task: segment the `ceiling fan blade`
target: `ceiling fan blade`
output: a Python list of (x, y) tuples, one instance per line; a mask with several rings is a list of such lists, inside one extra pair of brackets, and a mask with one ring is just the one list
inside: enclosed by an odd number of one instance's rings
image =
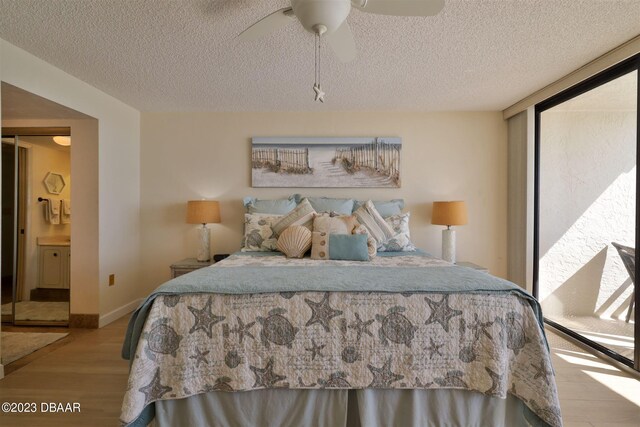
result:
[(291, 7), (287, 7), (276, 11), (258, 21), (239, 34), (237, 38), (243, 41), (250, 41), (264, 36), (284, 26), (293, 20), (295, 16)]
[(334, 31), (326, 36), (326, 40), (336, 55), (337, 58), (342, 62), (349, 62), (356, 58), (357, 52), (353, 35), (346, 20)]
[(432, 16), (437, 14), (443, 9), (445, 0), (352, 0), (353, 6), (365, 12), (377, 14), (401, 16)]

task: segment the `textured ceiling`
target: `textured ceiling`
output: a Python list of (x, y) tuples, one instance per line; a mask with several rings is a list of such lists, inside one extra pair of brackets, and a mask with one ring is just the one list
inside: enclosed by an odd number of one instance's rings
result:
[(176, 111), (413, 110), (501, 110), (640, 33), (640, 0), (448, 0), (442, 14), (426, 19), (371, 15), (353, 9), (348, 19), (359, 51), (357, 60), (346, 64), (338, 63), (328, 49), (323, 49), (322, 84), (327, 94), (323, 105), (313, 102), (313, 37), (296, 22), (260, 40), (246, 44), (235, 40), (236, 35), (263, 16), (290, 3), (286, 0), (47, 0), (0, 0), (0, 37), (16, 45), (142, 111)]

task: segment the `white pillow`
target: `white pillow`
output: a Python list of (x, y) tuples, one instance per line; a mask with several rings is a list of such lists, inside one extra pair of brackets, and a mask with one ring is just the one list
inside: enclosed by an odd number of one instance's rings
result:
[(392, 228), (395, 234), (378, 246), (378, 251), (383, 252), (414, 251), (416, 250), (415, 244), (411, 243), (409, 226), (410, 212), (407, 213), (395, 215), (385, 218), (385, 222)]
[(375, 239), (378, 246), (385, 242), (387, 240), (394, 236), (394, 231), (381, 216), (376, 209), (371, 200), (368, 200), (353, 213), (359, 223), (365, 227), (369, 233), (369, 235)]
[(293, 211), (283, 216), (273, 224), (273, 230), (276, 238), (283, 231), (287, 228), (293, 225), (301, 225), (307, 228), (311, 231), (313, 228), (313, 220), (316, 213), (309, 201), (305, 197), (297, 206)]

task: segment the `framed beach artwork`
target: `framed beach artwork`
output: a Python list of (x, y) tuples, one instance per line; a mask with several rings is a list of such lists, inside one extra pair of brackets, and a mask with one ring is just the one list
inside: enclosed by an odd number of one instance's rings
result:
[(252, 187), (321, 187), (325, 188), (354, 187), (400, 188), (400, 156), (402, 144), (400, 137), (389, 137), (254, 137), (252, 141)]

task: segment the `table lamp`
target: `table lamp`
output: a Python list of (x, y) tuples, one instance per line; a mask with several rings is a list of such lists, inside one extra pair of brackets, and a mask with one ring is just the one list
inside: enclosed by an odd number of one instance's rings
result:
[(464, 201), (437, 201), (433, 203), (432, 224), (439, 225), (446, 225), (447, 227), (442, 233), (442, 258), (447, 261), (455, 263), (456, 257), (455, 230), (450, 227), (456, 225), (463, 225), (467, 224), (467, 209)]
[(198, 262), (206, 262), (210, 261), (210, 237), (209, 230), (206, 225), (209, 223), (221, 223), (220, 216), (219, 202), (210, 200), (196, 200), (187, 202), (187, 223), (192, 224), (203, 224), (199, 231), (200, 246), (197, 258)]

